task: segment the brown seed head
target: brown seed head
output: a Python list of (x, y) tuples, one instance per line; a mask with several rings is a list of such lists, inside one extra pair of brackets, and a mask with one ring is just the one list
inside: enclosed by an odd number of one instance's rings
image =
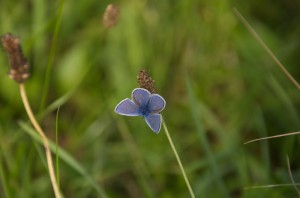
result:
[(10, 64), (9, 73), (9, 77), (19, 83), (23, 83), (30, 76), (29, 71), (29, 66), (26, 59), (23, 55), (21, 47), (19, 38), (15, 37), (10, 33), (4, 34), (6, 35), (1, 36), (1, 42), (4, 49), (7, 53), (9, 60), (9, 66)]
[(105, 27), (106, 28), (108, 29), (114, 27), (118, 21), (119, 11), (119, 7), (115, 5), (111, 4), (109, 4), (106, 8), (105, 12), (103, 16), (103, 23)]
[(157, 93), (157, 91), (154, 84), (154, 81), (146, 71), (147, 70), (140, 70), (137, 77), (138, 78), (138, 82), (141, 88), (144, 88), (151, 92), (153, 95), (153, 93)]

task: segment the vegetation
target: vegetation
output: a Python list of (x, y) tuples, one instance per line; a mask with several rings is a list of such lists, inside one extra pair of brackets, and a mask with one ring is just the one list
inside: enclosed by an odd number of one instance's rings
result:
[[(238, 9), (296, 80), (300, 81), (300, 70), (298, 64), (300, 46), (299, 9), (300, 3), (295, 1), (210, 1), (206, 0), (166, 1), (48, 1), (36, 0), (30, 1), (0, 0), (0, 36), (10, 32), (19, 37), (26, 57), (31, 68), (31, 76), (24, 84), (32, 109), (48, 138), (60, 190), (63, 196), (75, 198), (88, 197), (190, 197), (189, 192), (163, 127), (158, 135), (151, 131), (142, 118), (121, 116), (114, 113), (114, 108), (121, 100), (130, 96), (132, 90), (138, 86), (136, 76), (141, 69), (146, 69), (154, 80), (158, 93), (168, 102), (162, 114), (196, 197), (295, 197), (298, 193), (292, 184), (287, 161), (288, 156), (292, 175), (296, 183), (300, 181), (299, 162), (299, 135), (290, 136), (243, 144), (252, 139), (292, 132), (300, 131), (300, 95), (298, 90), (240, 21), (233, 11), (233, 6)], [(3, 49), (0, 54), (0, 197), (54, 197), (43, 144), (30, 122), (23, 105), (17, 83), (8, 78), (9, 61)], [(119, 6), (118, 22), (114, 25), (104, 27), (102, 20), (107, 5), (112, 3)], [(275, 187), (265, 186), (270, 184), (279, 185)], [(246, 189), (255, 186), (264, 187)]]

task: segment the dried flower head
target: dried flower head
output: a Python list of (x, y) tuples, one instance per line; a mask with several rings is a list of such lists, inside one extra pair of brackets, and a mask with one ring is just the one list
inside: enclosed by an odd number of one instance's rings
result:
[(9, 77), (19, 83), (23, 83), (30, 76), (29, 71), (29, 66), (26, 59), (23, 55), (21, 47), (19, 38), (15, 37), (10, 33), (4, 34), (6, 35), (1, 36), (1, 42), (4, 49), (6, 51), (8, 55), (10, 68), (9, 69)]
[(146, 71), (147, 70), (140, 70), (137, 77), (138, 78), (138, 82), (141, 88), (144, 88), (151, 92), (153, 95), (153, 93), (157, 93), (157, 91), (154, 84), (154, 81)]
[(119, 11), (119, 7), (115, 5), (111, 4), (109, 4), (106, 8), (105, 12), (103, 16), (103, 23), (105, 27), (106, 28), (108, 29), (113, 27), (114, 26), (115, 26), (118, 21)]

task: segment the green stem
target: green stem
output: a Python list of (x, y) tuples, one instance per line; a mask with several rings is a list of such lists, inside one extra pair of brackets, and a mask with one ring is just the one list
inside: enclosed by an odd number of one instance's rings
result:
[(192, 198), (195, 198), (195, 196), (190, 184), (190, 183), (187, 177), (184, 169), (179, 156), (174, 145), (168, 130), (166, 125), (163, 119), (163, 126), (165, 131), (170, 144), (172, 149), (174, 153), (178, 163), (183, 176), (186, 184), (189, 190), (190, 194)]
[(59, 7), (58, 14), (56, 21), (54, 30), (52, 43), (51, 45), (49, 58), (46, 69), (46, 74), (43, 87), (41, 96), (40, 113), (44, 110), (48, 94), (50, 80), (52, 69), (52, 67), (54, 60), (56, 49), (58, 35), (61, 23), (63, 10), (64, 2), (64, 0), (61, 0), (60, 3)]

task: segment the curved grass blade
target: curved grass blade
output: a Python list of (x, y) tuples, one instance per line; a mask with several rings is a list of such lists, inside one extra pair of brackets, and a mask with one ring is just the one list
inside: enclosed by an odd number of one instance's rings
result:
[(298, 194), (300, 198), (300, 192), (294, 180), (291, 170), (290, 165), (289, 158), (290, 157), (286, 156), (287, 161), (287, 165), (290, 178), (292, 182), (294, 188)]
[[(62, 160), (76, 171), (86, 179), (93, 187), (97, 192), (100, 197), (106, 198), (108, 197), (104, 190), (99, 186), (93, 178), (89, 176), (87, 172), (82, 165), (75, 160), (69, 153), (62, 148), (58, 146), (58, 155), (61, 159)], [(39, 136), (35, 133), (34, 129), (32, 128), (26, 123), (22, 121), (18, 123), (19, 124), (23, 130), (27, 133), (33, 138), (40, 143), (42, 143), (42, 141)], [(55, 153), (56, 148), (55, 143), (49, 140), (49, 146), (51, 151)]]

